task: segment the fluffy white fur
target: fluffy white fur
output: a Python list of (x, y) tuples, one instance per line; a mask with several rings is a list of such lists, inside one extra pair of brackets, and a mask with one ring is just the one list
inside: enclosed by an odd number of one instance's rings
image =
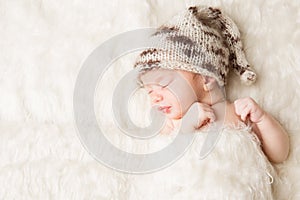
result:
[(279, 181), (273, 168), (261, 150), (258, 138), (252, 133), (248, 127), (242, 125), (237, 128), (227, 127), (221, 132), (217, 143), (212, 152), (205, 158), (201, 160), (199, 158), (202, 145), (207, 133), (198, 132), (193, 144), (183, 156), (171, 166), (165, 169), (152, 174), (142, 175), (129, 175), (128, 180), (131, 187), (129, 199), (196, 199), (273, 199), (271, 182), (273, 178), (276, 182), (272, 183), (275, 185)]
[[(0, 55), (1, 79), (0, 90), (1, 94), (0, 103), (0, 145), (1, 149), (0, 166), (0, 199), (154, 199), (164, 189), (151, 183), (161, 183), (165, 180), (169, 181), (165, 187), (183, 189), (183, 193), (166, 193), (171, 198), (181, 198), (181, 195), (190, 195), (189, 199), (195, 198), (197, 194), (193, 187), (188, 191), (188, 184), (202, 184), (201, 178), (205, 172), (198, 169), (211, 162), (206, 162), (201, 165), (186, 163), (189, 158), (184, 158), (176, 164), (164, 170), (148, 176), (137, 176), (123, 174), (102, 166), (90, 156), (80, 143), (73, 120), (72, 100), (74, 86), (81, 64), (94, 48), (113, 35), (137, 28), (152, 26), (156, 27), (187, 6), (198, 4), (221, 6), (235, 21), (241, 30), (247, 57), (258, 74), (258, 81), (252, 86), (243, 86), (233, 73), (226, 91), (229, 99), (251, 96), (267, 111), (277, 118), (289, 132), (291, 143), (290, 156), (286, 162), (274, 166), (280, 180), (274, 186), (274, 199), (300, 199), (300, 150), (299, 146), (300, 120), (299, 98), (300, 94), (300, 58), (300, 1), (263, 0), (247, 1), (239, 0), (157, 1), (118, 0), (104, 1), (70, 1), (2, 1), (0, 16), (0, 46), (2, 50)], [(111, 141), (121, 148), (132, 149), (138, 151), (139, 146), (128, 138), (118, 135), (110, 117), (109, 99), (102, 99), (102, 105), (96, 106), (98, 118), (111, 132), (106, 132)], [(109, 96), (113, 87), (124, 73), (129, 70), (134, 56), (129, 56), (116, 62), (103, 79), (108, 82), (99, 82), (99, 91), (103, 95)], [(137, 105), (132, 108), (137, 118), (142, 115), (139, 111), (141, 107), (145, 109), (146, 105)], [(249, 167), (249, 173), (241, 177), (241, 181), (254, 178)], [(132, 101), (141, 102), (145, 97), (141, 95)], [(226, 164), (226, 159), (218, 157), (221, 164)], [(184, 176), (173, 176), (184, 172), (189, 173)], [(212, 180), (220, 184), (218, 177)], [(138, 183), (146, 186), (136, 188)], [(242, 163), (233, 169), (242, 168)], [(213, 167), (219, 166), (214, 162)], [(245, 159), (246, 163), (252, 159)], [(256, 162), (253, 166), (260, 165)], [(203, 188), (209, 190), (214, 188)]]

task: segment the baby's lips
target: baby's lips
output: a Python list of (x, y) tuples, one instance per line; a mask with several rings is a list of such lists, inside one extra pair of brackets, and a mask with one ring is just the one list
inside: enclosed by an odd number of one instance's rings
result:
[(159, 112), (160, 111), (163, 111), (165, 113), (169, 113), (170, 111), (171, 106), (162, 106), (158, 107)]
[(172, 106), (160, 106), (157, 108), (161, 109), (168, 108)]

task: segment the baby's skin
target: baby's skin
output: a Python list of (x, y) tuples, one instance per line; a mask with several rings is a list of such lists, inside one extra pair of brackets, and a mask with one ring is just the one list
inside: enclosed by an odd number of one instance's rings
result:
[(288, 135), (281, 125), (268, 113), (261, 108), (251, 97), (241, 98), (231, 102), (225, 98), (225, 96), (220, 88), (214, 78), (180, 70), (153, 69), (139, 76), (140, 80), (150, 96), (152, 106), (158, 106), (159, 111), (163, 112), (169, 120), (162, 132), (165, 134), (169, 132), (174, 128), (174, 124), (178, 124), (178, 121), (183, 120), (191, 112), (197, 111), (198, 115), (192, 125), (194, 129), (203, 129), (207, 128), (209, 124), (223, 119), (223, 125), (237, 125), (242, 122), (243, 123), (251, 124), (253, 132), (257, 135), (260, 140), (262, 145), (262, 149), (270, 161), (274, 163), (281, 163), (287, 159), (289, 152), (289, 139)]

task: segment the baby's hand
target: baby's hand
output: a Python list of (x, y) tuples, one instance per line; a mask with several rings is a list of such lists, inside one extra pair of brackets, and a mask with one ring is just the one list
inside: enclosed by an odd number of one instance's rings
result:
[(243, 121), (245, 121), (247, 117), (248, 115), (250, 120), (250, 121), (254, 123), (257, 123), (261, 121), (263, 116), (264, 116), (264, 112), (252, 98), (248, 97), (244, 98), (238, 99), (234, 101), (234, 105), (236, 114), (240, 116)]
[(211, 122), (215, 121), (216, 118), (213, 109), (208, 105), (203, 103), (195, 102), (189, 109), (187, 113), (184, 117), (184, 123), (191, 123), (191, 125), (194, 129), (198, 129)]

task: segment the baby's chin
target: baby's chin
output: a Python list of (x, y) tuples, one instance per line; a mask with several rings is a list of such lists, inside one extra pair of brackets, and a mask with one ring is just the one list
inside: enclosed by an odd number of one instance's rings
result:
[(172, 112), (168, 114), (166, 114), (166, 117), (172, 120), (178, 120), (182, 119), (183, 115), (181, 112), (176, 112), (178, 113), (174, 112), (175, 113)]

